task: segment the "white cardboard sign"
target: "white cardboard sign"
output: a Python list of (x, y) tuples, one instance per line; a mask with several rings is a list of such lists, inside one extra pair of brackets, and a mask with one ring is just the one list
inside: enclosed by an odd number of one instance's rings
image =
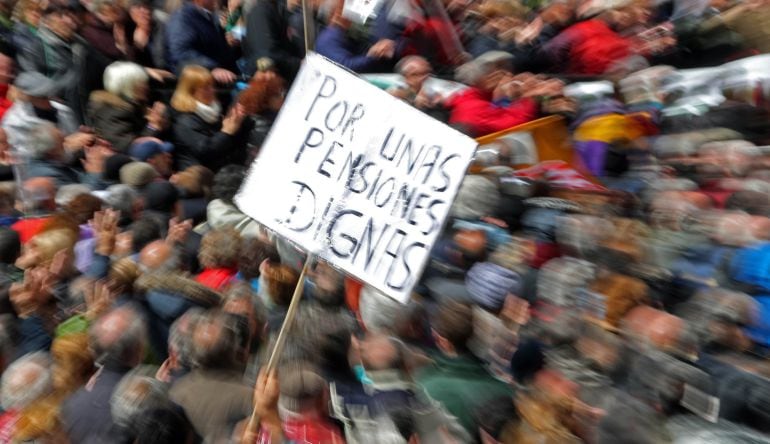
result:
[(431, 118), (317, 54), (308, 56), (235, 202), (243, 212), (282, 236), (399, 301), (406, 302), (415, 283), (419, 278), (477, 145), (474, 140)]

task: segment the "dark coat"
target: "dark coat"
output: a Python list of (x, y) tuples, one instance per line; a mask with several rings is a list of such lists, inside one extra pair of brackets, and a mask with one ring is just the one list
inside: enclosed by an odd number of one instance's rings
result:
[(166, 46), (166, 60), (168, 69), (179, 74), (184, 66), (190, 64), (197, 64), (211, 70), (215, 68), (223, 68), (234, 72), (238, 71), (235, 63), (236, 57), (226, 40), (224, 31), (216, 22), (216, 17), (209, 18), (203, 10), (188, 2), (171, 16), (167, 25), (165, 34)]
[(66, 42), (45, 27), (41, 27), (38, 31), (37, 38), (24, 40), (27, 43), (18, 49), (17, 60), (20, 72), (39, 72), (53, 81), (55, 85), (54, 95), (62, 99), (75, 113), (77, 117), (81, 120), (80, 112), (79, 87), (86, 56), (86, 46), (83, 41), (76, 37), (72, 42)]
[(221, 121), (211, 124), (204, 121), (194, 113), (177, 113), (173, 118), (171, 130), (171, 138), (175, 148), (174, 153), (177, 171), (180, 171), (192, 165), (202, 164), (214, 171), (229, 163), (244, 163), (246, 154), (245, 144), (241, 135), (244, 131), (243, 126), (240, 132), (234, 136), (221, 132)]
[(99, 136), (109, 141), (116, 151), (125, 153), (134, 139), (144, 136), (156, 136), (155, 131), (147, 129), (143, 106), (130, 102), (114, 94), (102, 90), (93, 92), (90, 96), (87, 109), (88, 122), (92, 126)]
[(129, 369), (109, 369), (105, 368), (98, 376), (90, 391), (85, 388), (81, 388), (70, 396), (64, 403), (61, 410), (61, 418), (66, 432), (71, 442), (85, 444), (91, 443), (96, 444), (125, 442), (126, 438), (123, 431), (119, 430), (114, 423), (111, 415), (110, 402), (113, 391)]
[(273, 0), (258, 0), (246, 17), (246, 36), (242, 44), (244, 53), (245, 65), (248, 70), (245, 74), (252, 75), (256, 69), (256, 60), (262, 57), (266, 57), (272, 59), (283, 78), (293, 79), (298, 71), (302, 59), (304, 55), (302, 39), (298, 32), (292, 36), (291, 29), (291, 14), (286, 8), (285, 2)]

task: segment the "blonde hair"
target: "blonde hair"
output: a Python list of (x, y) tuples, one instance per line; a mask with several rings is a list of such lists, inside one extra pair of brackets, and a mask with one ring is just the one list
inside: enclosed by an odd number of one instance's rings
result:
[(58, 251), (65, 250), (71, 253), (77, 240), (77, 235), (70, 230), (64, 229), (52, 229), (54, 230), (45, 231), (35, 236), (30, 240), (40, 252), (41, 263), (44, 264), (52, 260)]
[(213, 82), (213, 78), (209, 70), (199, 65), (188, 65), (183, 70), (176, 88), (171, 100), (171, 105), (174, 110), (187, 113), (192, 112), (196, 109), (196, 100), (194, 96), (196, 91), (208, 83)]
[(54, 340), (51, 346), (51, 353), (54, 363), (53, 371), (54, 375), (54, 388), (60, 396), (64, 396), (77, 390), (81, 385), (85, 384), (93, 372), (93, 358), (90, 353), (88, 346), (88, 333), (73, 333), (58, 337)]

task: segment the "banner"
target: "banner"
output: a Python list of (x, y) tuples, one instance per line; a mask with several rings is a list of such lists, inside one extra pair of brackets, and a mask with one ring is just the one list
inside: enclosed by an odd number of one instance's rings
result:
[(236, 199), (236, 203), (243, 212), (287, 239), (395, 299), (406, 302), (423, 269), (476, 148), (476, 141), (437, 121), (318, 55), (310, 53), (307, 58), (264, 145)]

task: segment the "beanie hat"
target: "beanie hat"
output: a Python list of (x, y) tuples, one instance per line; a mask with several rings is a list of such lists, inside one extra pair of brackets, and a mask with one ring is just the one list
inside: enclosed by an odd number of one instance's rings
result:
[(157, 182), (151, 183), (145, 188), (143, 195), (146, 209), (149, 210), (167, 213), (172, 212), (179, 198), (179, 193), (175, 186), (167, 182)]
[(489, 262), (475, 264), (468, 272), (466, 278), (466, 286), (473, 302), (485, 309), (495, 312), (499, 311), (502, 307), (508, 294), (511, 293), (517, 294), (521, 287), (521, 278), (519, 274), (513, 271)]
[(465, 178), (459, 190), (455, 201), (451, 208), (451, 216), (461, 219), (474, 220), (479, 219), (485, 216), (490, 216), (495, 214), (500, 199), (500, 195), (497, 186), (490, 180), (483, 176), (477, 175), (468, 175)]
[(105, 165), (103, 175), (104, 179), (109, 182), (120, 182), (120, 171), (123, 166), (133, 161), (128, 155), (117, 153), (105, 159)]
[(142, 162), (131, 162), (120, 168), (120, 179), (121, 183), (138, 188), (144, 187), (159, 176), (156, 170), (149, 164)]

